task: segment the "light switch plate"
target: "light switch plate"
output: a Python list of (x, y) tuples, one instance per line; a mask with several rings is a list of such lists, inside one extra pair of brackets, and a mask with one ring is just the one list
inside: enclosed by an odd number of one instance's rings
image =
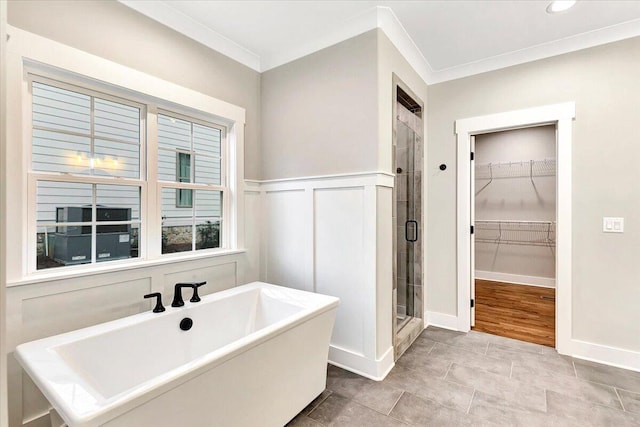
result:
[(618, 217), (603, 217), (603, 232), (610, 233), (624, 233), (624, 218)]

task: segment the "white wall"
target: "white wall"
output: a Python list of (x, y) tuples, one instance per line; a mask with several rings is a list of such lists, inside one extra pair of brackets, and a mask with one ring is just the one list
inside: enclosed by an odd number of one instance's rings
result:
[[(482, 173), (475, 177), (475, 220), (556, 221), (556, 174), (534, 177), (533, 182), (527, 173), (527, 165), (530, 160), (549, 160), (555, 170), (556, 146), (555, 126), (542, 126), (478, 135), (475, 139), (475, 163)], [(477, 224), (475, 251), (476, 278), (502, 280), (497, 277), (508, 277), (521, 283), (535, 285), (552, 284), (555, 277), (555, 247), (529, 245), (492, 243), (477, 241), (483, 236), (491, 238), (496, 234), (492, 232), (483, 232)], [(543, 236), (543, 232), (522, 232), (505, 233), (505, 238), (536, 239)], [(485, 165), (525, 161), (525, 167), (504, 165), (493, 167), (495, 179), (491, 180), (487, 178)], [(504, 273), (508, 275), (496, 275), (492, 273)], [(518, 177), (504, 177), (514, 175), (514, 171)]]
[[(427, 302), (429, 310), (448, 315), (456, 315), (456, 144), (452, 124), (459, 119), (575, 100), (576, 116), (573, 126), (572, 183), (572, 210), (573, 260), (558, 260), (572, 263), (573, 302), (572, 339), (618, 351), (640, 352), (640, 337), (637, 326), (640, 322), (637, 257), (640, 252), (640, 204), (637, 192), (640, 170), (635, 164), (640, 154), (640, 147), (637, 143), (637, 113), (640, 109), (640, 81), (637, 77), (640, 72), (640, 37), (458, 80), (429, 86), (428, 143), (428, 168), (432, 169), (442, 162), (449, 166), (446, 171), (436, 174), (428, 184), (429, 238), (427, 249)], [(602, 234), (602, 216), (625, 216), (625, 234)]]

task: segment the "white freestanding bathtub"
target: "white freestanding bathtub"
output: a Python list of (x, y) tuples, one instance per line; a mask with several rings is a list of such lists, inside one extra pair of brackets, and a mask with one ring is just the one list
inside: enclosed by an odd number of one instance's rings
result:
[[(69, 426), (183, 426), (188, 427), (283, 426), (325, 389), (326, 367), (329, 344), (338, 302), (337, 298), (256, 282), (205, 296), (202, 301), (177, 308), (168, 307), (164, 313), (149, 312), (20, 345), (16, 350), (16, 358)], [(194, 323), (189, 331), (180, 330), (179, 323), (188, 316)], [(190, 290), (184, 289), (186, 302)]]

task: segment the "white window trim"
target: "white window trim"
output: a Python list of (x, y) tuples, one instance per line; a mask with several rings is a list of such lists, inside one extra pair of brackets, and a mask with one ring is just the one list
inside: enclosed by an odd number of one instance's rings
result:
[[(8, 27), (10, 38), (7, 48), (7, 103), (15, 107), (7, 111), (7, 132), (9, 141), (21, 141), (8, 145), (7, 176), (11, 178), (7, 191), (7, 205), (12, 207), (7, 213), (7, 223), (15, 225), (8, 230), (6, 238), (17, 250), (7, 252), (7, 285), (12, 286), (65, 277), (72, 277), (119, 270), (126, 266), (130, 268), (237, 253), (244, 250), (244, 229), (238, 225), (244, 223), (244, 135), (245, 109), (192, 90), (16, 28)], [(226, 248), (219, 250), (209, 250), (160, 255), (161, 227), (159, 215), (155, 215), (159, 201), (156, 189), (149, 188), (151, 183), (157, 183), (157, 172), (151, 166), (147, 172), (147, 183), (142, 182), (141, 207), (141, 235), (146, 236), (146, 243), (140, 242), (140, 258), (102, 263), (98, 267), (94, 264), (31, 272), (28, 251), (34, 248), (29, 241), (32, 230), (35, 242), (35, 222), (28, 218), (29, 206), (36, 201), (29, 176), (31, 145), (31, 119), (27, 112), (31, 110), (27, 70), (42, 76), (62, 78), (93, 91), (104, 92), (135, 102), (156, 104), (171, 112), (176, 111), (187, 117), (225, 125), (227, 139), (228, 191), (224, 192), (223, 204), (228, 210), (225, 223), (228, 236), (223, 237)], [(157, 131), (157, 109), (147, 108), (147, 129), (149, 135)], [(148, 144), (140, 154), (146, 154), (146, 159), (157, 158), (157, 144)], [(158, 244), (148, 244), (157, 238)], [(108, 178), (109, 183), (119, 183)]]
[[(222, 192), (223, 197), (221, 201), (222, 205), (221, 220), (222, 228), (220, 236), (220, 247), (205, 250), (212, 253), (235, 249), (237, 248), (231, 245), (233, 233), (227, 223), (232, 216), (233, 202), (229, 197), (231, 190), (228, 182), (232, 180), (230, 174), (234, 173), (230, 165), (229, 153), (230, 153), (228, 136), (230, 132), (226, 126), (220, 123), (204, 120), (203, 118), (185, 114), (180, 112), (158, 107), (154, 119), (154, 124), (158, 124), (157, 115), (163, 115), (205, 126), (215, 128), (221, 131), (221, 181), (220, 185), (199, 183), (195, 182), (195, 152), (192, 147), (188, 153), (191, 157), (191, 168), (192, 182), (163, 181), (157, 178), (158, 169), (156, 164), (148, 169), (155, 171), (156, 177), (154, 181), (149, 180), (151, 188), (155, 188), (157, 201), (157, 216), (162, 214), (162, 189), (169, 188), (199, 190), (218, 191)], [(161, 254), (162, 257), (177, 256), (186, 256), (195, 251), (186, 251), (181, 253), (169, 254)], [(159, 151), (159, 141), (154, 141), (154, 150)], [(188, 152), (179, 150), (175, 152)], [(196, 206), (191, 206), (194, 211)], [(156, 131), (154, 136), (158, 136)]]
[[(37, 234), (38, 228), (43, 225), (37, 223), (37, 182), (40, 181), (132, 186), (140, 188), (140, 219), (128, 223), (139, 223), (139, 228), (138, 240), (139, 244), (139, 253), (138, 258), (126, 260), (116, 260), (108, 262), (135, 262), (146, 258), (147, 243), (145, 239), (147, 229), (142, 213), (147, 212), (146, 199), (147, 192), (146, 167), (148, 163), (145, 159), (146, 151), (146, 127), (147, 117), (145, 104), (120, 97), (116, 94), (103, 91), (97, 91), (90, 87), (77, 85), (60, 76), (55, 80), (49, 72), (46, 77), (40, 74), (37, 69), (27, 66), (25, 70), (26, 87), (27, 91), (24, 106), (24, 120), (29, 125), (25, 127), (24, 143), (29, 145), (25, 153), (28, 191), (27, 196), (27, 233), (26, 240), (27, 276), (42, 273), (48, 270), (37, 270), (37, 262), (34, 249), (37, 244)], [(32, 85), (33, 81), (81, 93), (86, 95), (120, 103), (140, 109), (140, 119), (139, 178), (113, 178), (90, 175), (68, 174), (37, 171), (32, 171), (32, 150), (33, 128), (32, 124), (33, 110)], [(95, 246), (96, 240), (92, 232), (91, 262), (75, 266), (64, 266), (65, 269), (72, 268), (78, 270), (94, 268), (99, 264), (95, 261)], [(93, 228), (98, 225), (95, 216), (91, 222)]]

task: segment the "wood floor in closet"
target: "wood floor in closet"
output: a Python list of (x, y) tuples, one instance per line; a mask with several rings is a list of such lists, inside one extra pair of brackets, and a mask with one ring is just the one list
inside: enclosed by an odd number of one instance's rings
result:
[(542, 287), (512, 284), (499, 282), (476, 279), (475, 284), (475, 326), (471, 329), (479, 331), (553, 347), (555, 347), (555, 289)]

